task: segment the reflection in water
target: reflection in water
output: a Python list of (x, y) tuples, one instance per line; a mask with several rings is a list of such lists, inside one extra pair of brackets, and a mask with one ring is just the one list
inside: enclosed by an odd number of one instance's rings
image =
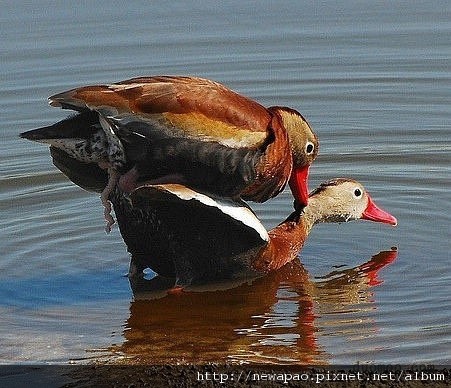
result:
[[(296, 260), (287, 264), (278, 271), (246, 283), (231, 286), (221, 285), (215, 290), (212, 285), (209, 290), (197, 290), (168, 295), (166, 291), (174, 281), (157, 277), (131, 284), (135, 298), (130, 307), (130, 316), (125, 324), (124, 343), (110, 349), (116, 354), (123, 354), (130, 363), (205, 363), (209, 362), (302, 364), (326, 364), (329, 356), (317, 343), (320, 320), (316, 319), (325, 315), (336, 315), (336, 323), (340, 321), (344, 331), (353, 330), (359, 315), (370, 309), (375, 309), (372, 288), (382, 282), (378, 278), (378, 271), (397, 258), (397, 250), (380, 252), (365, 263), (354, 268), (333, 272), (317, 281), (312, 281), (301, 263)], [(370, 333), (375, 330), (371, 320), (359, 320), (359, 334)], [(353, 317), (347, 318), (350, 313)]]
[(376, 309), (372, 288), (381, 284), (378, 273), (381, 269), (395, 260), (397, 256), (397, 249), (393, 247), (391, 251), (384, 251), (374, 256), (367, 262), (354, 268), (332, 272), (326, 276), (319, 278), (315, 283), (315, 298), (317, 302), (317, 312), (322, 321), (316, 324), (321, 326), (322, 335), (332, 335), (351, 340), (373, 335), (377, 330), (370, 312)]

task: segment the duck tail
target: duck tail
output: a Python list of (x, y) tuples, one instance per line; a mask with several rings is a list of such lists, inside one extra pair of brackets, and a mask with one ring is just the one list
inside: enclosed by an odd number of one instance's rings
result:
[(93, 126), (99, 123), (98, 114), (92, 111), (85, 111), (70, 116), (63, 120), (51, 125), (27, 131), (20, 134), (21, 138), (27, 139), (32, 141), (48, 143), (52, 140), (59, 139), (64, 139), (87, 138), (93, 133)]

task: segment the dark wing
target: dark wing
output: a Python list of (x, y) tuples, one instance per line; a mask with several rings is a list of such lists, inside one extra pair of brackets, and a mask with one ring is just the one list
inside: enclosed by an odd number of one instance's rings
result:
[[(213, 279), (227, 279), (246, 276), (253, 272), (250, 268), (250, 261), (257, 252), (267, 244), (269, 237), (264, 227), (248, 207), (243, 203), (213, 198), (176, 184), (142, 186), (131, 193), (132, 207), (127, 207), (125, 199), (115, 198), (113, 203), (121, 232), (132, 256), (138, 255), (142, 264), (147, 259), (147, 265), (158, 273), (158, 267), (169, 268), (169, 263), (173, 263), (175, 275), (184, 284)], [(174, 273), (165, 273), (166, 276), (174, 276)]]

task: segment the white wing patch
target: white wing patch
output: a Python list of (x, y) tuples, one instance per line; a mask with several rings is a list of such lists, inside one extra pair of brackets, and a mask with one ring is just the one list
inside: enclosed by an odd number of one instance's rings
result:
[(178, 184), (168, 184), (164, 185), (154, 185), (155, 188), (172, 193), (182, 200), (195, 200), (207, 206), (218, 208), (223, 213), (242, 223), (248, 227), (255, 230), (260, 236), (262, 240), (268, 242), (269, 238), (267, 231), (258, 219), (249, 208), (230, 199), (220, 198), (216, 198), (200, 193)]

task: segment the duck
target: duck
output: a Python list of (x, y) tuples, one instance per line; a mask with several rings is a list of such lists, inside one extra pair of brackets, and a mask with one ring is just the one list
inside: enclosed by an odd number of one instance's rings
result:
[(122, 191), (130, 193), (143, 181), (155, 184), (181, 184), (194, 190), (237, 200), (264, 202), (280, 193), (288, 183), (297, 202), (304, 207), (308, 201), (308, 181), (309, 167), (318, 154), (318, 138), (302, 114), (291, 108), (280, 106), (265, 107), (215, 81), (191, 76), (151, 76), (134, 78), (110, 84), (84, 86), (53, 95), (48, 99), (51, 106), (72, 110), (76, 113), (54, 124), (21, 133), (22, 138), (48, 144), (67, 153), (70, 157), (87, 164), (99, 179), (95, 187), (97, 192), (101, 186), (101, 199), (104, 206), (108, 230), (114, 222), (108, 197), (117, 183)]
[(343, 223), (360, 219), (397, 226), (397, 219), (389, 213), (377, 206), (362, 184), (350, 178), (335, 178), (325, 182), (310, 193), (307, 207), (298, 207), (280, 224), (268, 232), (246, 203), (224, 198), (217, 198), (198, 192), (179, 184), (143, 184), (129, 193), (124, 193), (117, 186), (111, 198), (117, 218), (120, 231), (131, 256), (129, 276), (141, 276), (144, 269), (149, 268), (159, 275), (177, 279), (174, 288), (182, 288), (220, 280), (228, 280), (259, 277), (277, 270), (297, 257), (313, 227), (319, 223)]

